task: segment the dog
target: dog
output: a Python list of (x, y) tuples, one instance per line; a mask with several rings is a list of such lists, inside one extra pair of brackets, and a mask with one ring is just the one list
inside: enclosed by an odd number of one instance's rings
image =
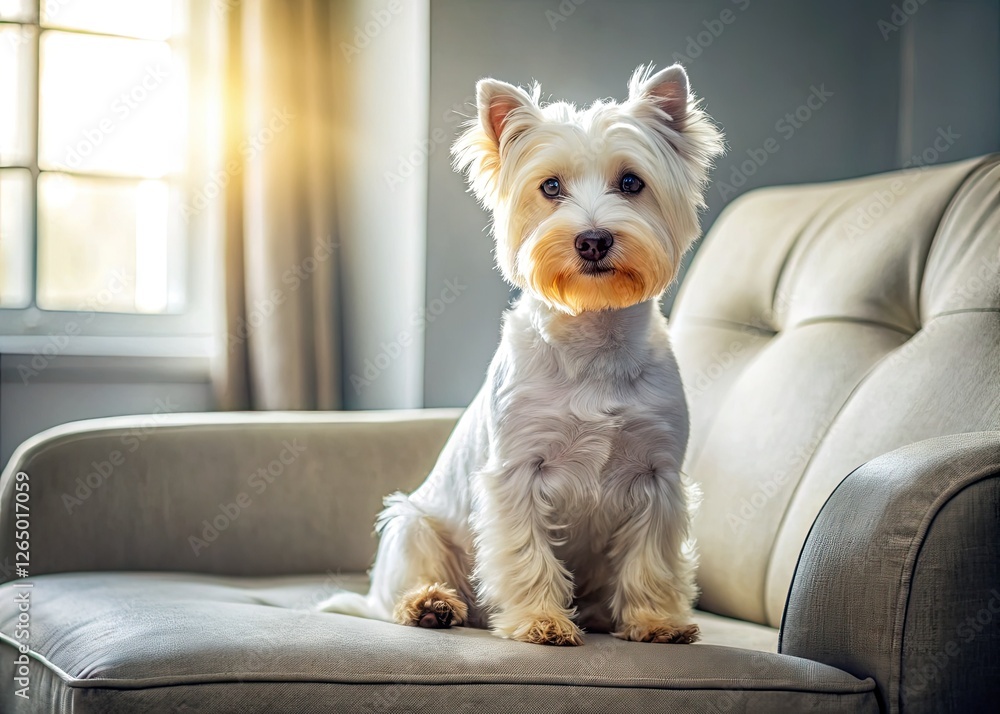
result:
[(680, 473), (688, 437), (688, 409), (659, 300), (700, 231), (698, 218), (713, 158), (723, 151), (722, 134), (691, 94), (686, 70), (675, 64), (660, 71), (640, 66), (631, 78), (626, 102), (598, 101), (585, 110), (563, 102), (542, 104), (537, 83), (531, 92), (491, 78), (477, 83), (477, 115), (452, 147), (455, 169), (466, 174), (471, 190), (492, 216), (496, 260), (503, 277), (522, 292), (504, 317), (502, 337), (483, 386), (458, 423), (432, 472), (414, 493), (389, 495), (375, 527), (380, 539), (368, 594), (338, 593), (319, 609), (421, 627), (486, 626), (501, 637), (537, 644), (581, 645), (583, 629), (638, 642), (692, 643), (700, 634), (691, 618), (696, 560), (688, 529), (697, 490)]

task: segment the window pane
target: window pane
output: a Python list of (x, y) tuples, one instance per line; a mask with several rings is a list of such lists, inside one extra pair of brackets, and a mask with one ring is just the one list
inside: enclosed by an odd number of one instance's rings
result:
[(44, 309), (116, 312), (173, 312), (183, 307), (181, 279), (183, 248), (175, 198), (167, 183), (161, 181), (81, 178), (63, 174), (44, 173), (39, 180), (39, 230), (38, 305)]
[(10, 25), (0, 27), (0, 165), (27, 165), (32, 161), (34, 86), (34, 45), (36, 34), (34, 28), (26, 26)]
[(178, 2), (170, 0), (41, 0), (41, 19), (43, 26), (81, 30), (157, 40), (165, 39), (179, 32), (182, 19)]
[(68, 170), (158, 177), (182, 171), (186, 162), (183, 148), (186, 144), (186, 70), (183, 62), (167, 43), (93, 36), (47, 31), (41, 37), (40, 119), (39, 126), (39, 165), (44, 169)]
[(26, 169), (7, 169), (0, 171), (0, 308), (24, 307), (30, 304), (32, 259), (32, 174)]
[(35, 22), (35, 0), (0, 0), (0, 20), (18, 22)]

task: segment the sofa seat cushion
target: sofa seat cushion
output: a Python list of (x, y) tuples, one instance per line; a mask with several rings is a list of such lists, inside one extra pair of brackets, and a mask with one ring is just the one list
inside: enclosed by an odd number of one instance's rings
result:
[(30, 711), (116, 712), (177, 711), (249, 712), (436, 709), (446, 711), (596, 711), (674, 708), (727, 711), (878, 711), (871, 679), (861, 680), (832, 667), (776, 653), (777, 630), (701, 613), (697, 617), (704, 630), (704, 642), (691, 646), (626, 643), (605, 635), (588, 635), (582, 648), (550, 648), (502, 640), (475, 629), (425, 630), (315, 611), (315, 605), (340, 588), (364, 589), (365, 576), (320, 576), (259, 579), (164, 573), (66, 573), (13, 582), (0, 587), (0, 677), (5, 683), (0, 710), (29, 710), (7, 685), (15, 674), (16, 593), (30, 593)]

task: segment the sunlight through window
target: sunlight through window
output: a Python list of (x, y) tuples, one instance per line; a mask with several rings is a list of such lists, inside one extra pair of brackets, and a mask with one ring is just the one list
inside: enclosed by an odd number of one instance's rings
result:
[(189, 163), (189, 74), (187, 54), (187, 7), (184, 0), (0, 0), (0, 167), (0, 296), (0, 308), (17, 308), (33, 305), (44, 310), (138, 313), (174, 313), (185, 309), (186, 229), (179, 217)]

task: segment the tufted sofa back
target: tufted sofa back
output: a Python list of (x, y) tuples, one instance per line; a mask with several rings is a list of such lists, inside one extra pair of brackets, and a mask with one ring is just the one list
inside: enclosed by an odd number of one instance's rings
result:
[(761, 189), (738, 199), (722, 213), (693, 262), (671, 314), (672, 337), (690, 405), (692, 426), (685, 471), (703, 487), (704, 499), (694, 524), (701, 557), (701, 609), (778, 627), (797, 559), (808, 531), (831, 491), (855, 468), (878, 455), (919, 440), (954, 433), (1000, 429), (1000, 155), (930, 168), (922, 168), (827, 184)]

